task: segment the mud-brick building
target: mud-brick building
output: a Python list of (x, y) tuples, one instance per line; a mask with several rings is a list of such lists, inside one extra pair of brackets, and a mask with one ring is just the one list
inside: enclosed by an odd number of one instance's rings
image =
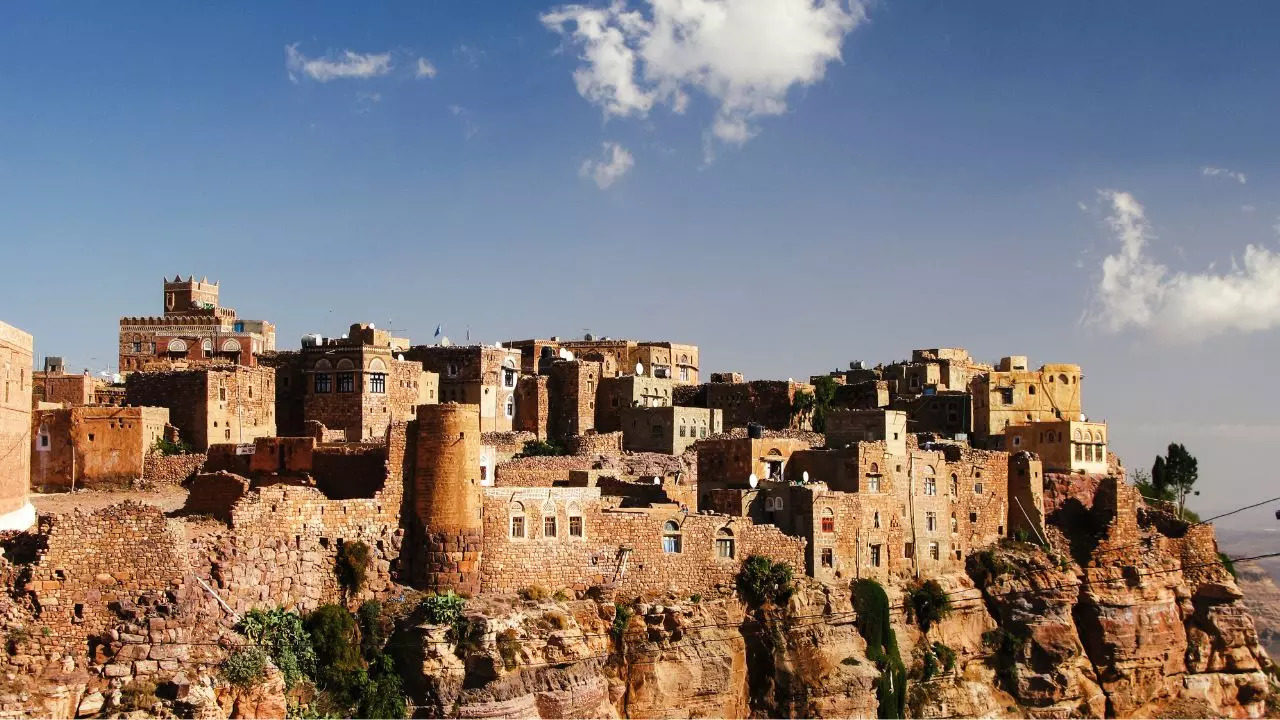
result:
[(30, 453), (23, 450), (31, 443), (33, 340), (31, 335), (0, 321), (0, 530), (25, 530), (35, 524), (36, 512), (27, 499), (30, 474)]
[(655, 452), (679, 455), (701, 439), (722, 433), (722, 411), (707, 408), (672, 407), (644, 407), (626, 408), (622, 412), (623, 449), (634, 452)]
[(988, 447), (1003, 448), (1006, 428), (1023, 424), (1061, 420), (1079, 420), (1082, 411), (1081, 384), (1083, 377), (1080, 366), (1073, 364), (1047, 364), (1036, 370), (1029, 370), (1026, 356), (1011, 356), (1001, 359), (995, 370), (977, 375), (969, 384), (973, 400), (973, 420), (975, 441)]
[(169, 409), (160, 407), (76, 406), (67, 408), (36, 410), (33, 422), (35, 434), (31, 450), (31, 486), (44, 492), (112, 486), (124, 486), (144, 476), (144, 466), (157, 440), (174, 435), (168, 432)]
[(165, 279), (163, 285), (163, 315), (121, 317), (119, 325), (119, 368), (122, 373), (143, 370), (187, 369), (214, 364), (254, 366), (258, 355), (275, 349), (275, 328), (270, 322), (240, 318), (234, 309), (219, 306), (219, 283), (176, 276), (174, 280)]
[(80, 374), (66, 373), (62, 357), (50, 356), (44, 358), (44, 369), (33, 373), (32, 394), (33, 408), (39, 408), (41, 403), (51, 403), (71, 406), (95, 404), (99, 390), (105, 383), (91, 376), (87, 370)]
[(516, 392), (521, 370), (521, 352), (517, 349), (480, 345), (420, 345), (411, 347), (404, 353), (405, 359), (421, 363), (423, 370), (439, 376), (438, 401), (479, 405), (482, 432), (511, 432), (516, 412)]
[[(330, 429), (343, 431), (346, 441), (359, 442), (382, 441), (390, 424), (413, 420), (418, 406), (439, 403), (437, 373), (424, 371), (421, 362), (403, 359), (400, 349), (408, 343), (370, 324), (353, 324), (346, 336), (339, 338), (316, 338), (304, 344), (299, 354), (295, 376), (285, 375), (284, 380), (292, 386), (292, 397), (302, 397), (302, 420), (319, 422)], [(277, 376), (288, 366), (272, 362), (277, 365)], [(277, 398), (284, 391), (277, 387)]]
[(256, 438), (276, 435), (275, 414), (275, 369), (268, 367), (210, 366), (200, 369), (173, 371), (131, 373), (126, 379), (126, 404), (134, 406), (165, 407), (169, 412), (169, 422), (176, 427), (182, 440), (201, 452), (214, 443), (251, 444)]

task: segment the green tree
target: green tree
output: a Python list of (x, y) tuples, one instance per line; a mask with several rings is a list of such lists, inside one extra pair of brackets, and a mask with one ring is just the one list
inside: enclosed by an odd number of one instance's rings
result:
[(824, 376), (817, 379), (814, 385), (814, 392), (815, 404), (813, 412), (813, 430), (817, 432), (825, 432), (825, 421), (833, 403), (838, 386), (834, 378), (830, 376)]
[(802, 426), (805, 422), (811, 420), (816, 406), (816, 401), (813, 394), (805, 390), (797, 390), (793, 398), (791, 408), (791, 414), (792, 424), (798, 427)]
[(1186, 497), (1194, 491), (1194, 486), (1198, 479), (1198, 460), (1180, 443), (1170, 443), (1164, 456), (1157, 456), (1153, 464), (1151, 475), (1151, 487), (1160, 496), (1174, 500), (1178, 503), (1179, 517), (1186, 519), (1185, 507)]
[(910, 606), (922, 633), (927, 634), (931, 627), (949, 615), (951, 611), (951, 605), (949, 597), (937, 581), (931, 579), (910, 587), (908, 593)]

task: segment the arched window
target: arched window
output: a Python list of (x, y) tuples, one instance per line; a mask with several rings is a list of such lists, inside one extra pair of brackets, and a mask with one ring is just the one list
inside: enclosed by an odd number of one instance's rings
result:
[(518, 538), (522, 539), (526, 537), (526, 518), (523, 504), (517, 501), (511, 503), (509, 511), (510, 517), (510, 536), (513, 538)]
[(368, 364), (368, 370), (372, 372), (386, 372), (386, 363), (380, 358), (375, 357), (370, 360)]
[(1083, 440), (1083, 436), (1081, 430), (1077, 428), (1073, 432), (1072, 436), (1074, 441), (1079, 442)]
[(186, 353), (188, 348), (187, 344), (184, 340), (175, 338), (170, 340), (167, 346), (167, 351), (173, 353)]
[(509, 419), (513, 418), (514, 414), (514, 395), (512, 395), (507, 397), (507, 400), (505, 406), (505, 417)]
[(1064, 384), (1068, 384), (1068, 379), (1066, 375), (1061, 373), (1058, 377), (1060, 383)]
[(821, 528), (823, 533), (834, 533), (835, 529), (834, 511), (830, 508), (824, 508), (822, 512), (821, 521)]
[(340, 371), (351, 371), (355, 369), (355, 363), (349, 358), (340, 358), (335, 368)]
[(950, 519), (950, 526), (952, 535), (958, 533), (958, 523), (956, 514), (952, 512)]
[(784, 502), (782, 497), (774, 497), (774, 510), (779, 511), (783, 510)]
[(207, 356), (211, 354), (213, 349), (212, 342), (211, 340), (206, 338), (202, 341), (201, 346), (203, 353)]
[(951, 490), (950, 494), (954, 497), (958, 495), (958, 477), (956, 473), (952, 473), (950, 477), (951, 485)]
[(567, 510), (569, 529), (569, 536), (572, 538), (583, 538), (585, 530), (581, 509), (576, 503), (571, 503), (567, 506)]
[(727, 528), (721, 528), (716, 532), (715, 546), (717, 558), (722, 559), (733, 559), (735, 555), (734, 539), (732, 531)]
[(230, 353), (231, 352), (239, 353), (242, 349), (238, 340), (234, 339), (229, 339), (221, 344), (221, 351)]
[(554, 503), (549, 500), (542, 506), (543, 524), (543, 536), (547, 538), (556, 538), (558, 530), (556, 512)]
[(1036, 393), (1036, 386), (1034, 385), (1029, 385), (1028, 388), (1028, 395), (1030, 395), (1034, 396)]
[(664, 523), (662, 544), (664, 553), (682, 553), (682, 538), (679, 524), (673, 520), (669, 520)]
[(322, 358), (315, 363), (314, 370), (317, 371), (328, 371), (332, 369), (332, 363), (328, 359)]
[(874, 462), (870, 464), (869, 474), (874, 475), (879, 474), (879, 468), (877, 463)]

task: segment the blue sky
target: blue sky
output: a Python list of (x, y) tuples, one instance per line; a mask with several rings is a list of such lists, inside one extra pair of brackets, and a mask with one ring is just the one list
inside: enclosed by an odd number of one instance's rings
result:
[[(1136, 466), (1173, 438), (1186, 443), (1225, 492), (1201, 496), (1202, 508), (1232, 507), (1277, 486), (1263, 470), (1280, 435), (1280, 418), (1259, 389), (1273, 380), (1280, 310), (1272, 256), (1232, 279), (1247, 245), (1276, 248), (1280, 98), (1279, 7), (1269, 2), (877, 2), (858, 9), (829, 1), (838, 61), (804, 38), (749, 30), (659, 56), (641, 53), (642, 37), (625, 40), (636, 55), (635, 81), (654, 99), (647, 111), (613, 114), (575, 87), (575, 69), (604, 78), (569, 19), (556, 32), (547, 13), (581, 19), (583, 10), (533, 2), (356, 4), (8, 3), (0, 11), (0, 240), (12, 272), (0, 286), (0, 318), (36, 334), (39, 354), (63, 354), (75, 368), (113, 364), (118, 316), (159, 312), (161, 276), (193, 273), (222, 281), (224, 304), (277, 324), (282, 349), (306, 332), (338, 333), (353, 321), (387, 322), (425, 342), (439, 322), (451, 336), (484, 340), (582, 333), (689, 341), (702, 345), (704, 370), (737, 369), (753, 377), (802, 377), (858, 359), (887, 362), (923, 346), (962, 345), (986, 360), (1013, 353), (1085, 365), (1088, 412), (1111, 421), (1115, 449)], [(750, 59), (812, 47), (816, 59), (794, 77), (769, 75), (785, 112), (735, 111), (709, 77), (749, 90)], [(388, 55), (385, 73), (321, 81), (286, 63), (286, 46), (312, 61)], [(579, 171), (601, 157), (603, 142), (625, 149), (631, 163), (605, 189)], [(703, 2), (737, 15), (786, 6), (814, 11), (808, 0)], [(743, 143), (718, 139), (712, 128), (726, 111), (755, 133)], [(672, 4), (633, 0), (626, 8), (654, 27)], [(1113, 266), (1116, 292), (1101, 293), (1104, 257), (1122, 257), (1132, 247), (1134, 261)], [(1138, 245), (1126, 246), (1108, 218), (1129, 220)], [(682, 114), (659, 78), (688, 98)], [(416, 77), (419, 57), (431, 62), (434, 77)]]

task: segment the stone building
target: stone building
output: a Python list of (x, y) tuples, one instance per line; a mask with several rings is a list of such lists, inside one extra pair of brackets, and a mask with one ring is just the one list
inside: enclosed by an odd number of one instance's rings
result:
[(26, 530), (35, 523), (36, 513), (27, 496), (30, 479), (30, 453), (24, 450), (31, 444), (33, 340), (31, 335), (0, 321), (0, 433), (0, 530)]
[(513, 431), (534, 433), (536, 439), (544, 441), (548, 439), (548, 427), (550, 408), (549, 375), (526, 375), (519, 379), (515, 396), (515, 415), (513, 422)]
[(1028, 451), (1037, 455), (1041, 460), (1046, 471), (1053, 472), (1096, 474), (1108, 474), (1107, 446), (1108, 440), (1106, 423), (1068, 420), (1035, 422), (1008, 426), (1004, 432), (1004, 444), (1011, 452)]
[(728, 428), (739, 428), (753, 422), (774, 430), (793, 429), (810, 429), (808, 418), (793, 417), (792, 408), (796, 393), (802, 391), (813, 393), (813, 386), (792, 380), (779, 381), (757, 380), (743, 383), (710, 383), (700, 386), (698, 396), (692, 402), (698, 406), (722, 410), (724, 415), (723, 424)]
[(413, 478), (414, 514), (421, 526), (425, 555), (420, 577), (426, 586), (439, 590), (448, 589), (473, 594), (479, 592), (482, 551), (481, 467), (480, 452), (481, 444), (480, 413), (478, 407), (450, 402), (440, 405), (423, 405), (418, 408), (415, 474)]
[(905, 412), (889, 410), (858, 410), (836, 409), (829, 412), (826, 418), (825, 432), (827, 448), (839, 448), (852, 443), (878, 441), (885, 442), (896, 455), (905, 452), (907, 432), (907, 417)]
[(119, 326), (119, 367), (121, 372), (194, 368), (212, 364), (255, 365), (258, 354), (275, 349), (275, 327), (267, 321), (240, 319), (234, 309), (219, 306), (219, 283), (177, 276), (173, 281), (164, 279), (163, 316), (121, 317)]
[(44, 369), (32, 374), (33, 385), (32, 392), (33, 408), (39, 408), (40, 403), (62, 404), (69, 406), (95, 404), (98, 389), (105, 384), (89, 374), (88, 369), (79, 374), (66, 373), (62, 358), (50, 356), (44, 359)]
[(767, 434), (764, 438), (741, 437), (700, 439), (697, 445), (697, 471), (699, 495), (698, 510), (711, 509), (710, 491), (721, 488), (747, 488), (749, 476), (754, 475), (760, 480), (781, 480), (784, 476), (787, 464), (795, 453), (812, 449), (810, 442), (804, 440)]
[(665, 407), (673, 404), (672, 394), (674, 384), (672, 380), (644, 375), (625, 375), (610, 377), (602, 374), (596, 398), (595, 430), (602, 433), (623, 430), (621, 415), (624, 409), (635, 407)]
[(550, 368), (547, 386), (548, 409), (547, 416), (547, 435), (557, 442), (567, 442), (571, 437), (585, 434), (595, 429), (597, 387), (603, 373), (601, 364), (595, 361), (575, 360), (556, 361)]
[(275, 370), (269, 367), (211, 366), (193, 370), (130, 373), (126, 382), (126, 404), (136, 406), (164, 407), (169, 410), (170, 423), (178, 429), (181, 439), (201, 451), (216, 443), (252, 443), (256, 438), (276, 435), (275, 414)]
[(1036, 422), (1060, 420), (1078, 420), (1082, 411), (1081, 386), (1082, 375), (1080, 366), (1072, 364), (1047, 364), (1036, 370), (1028, 370), (1026, 356), (1010, 356), (1002, 359), (995, 370), (977, 376), (970, 382), (970, 391), (973, 397), (974, 431), (977, 441), (992, 447), (1002, 447), (1004, 429), (1010, 426)]
[(670, 406), (666, 407), (628, 407), (621, 410), (623, 441), (624, 449), (634, 452), (654, 452), (679, 455), (699, 440), (722, 433), (722, 411), (709, 409)]
[(804, 540), (784, 534), (774, 527), (757, 525), (748, 518), (686, 513), (673, 503), (643, 507), (622, 507), (618, 498), (602, 497), (599, 487), (495, 488), (484, 489), (484, 560), (481, 570), (482, 592), (514, 592), (537, 584), (550, 590), (584, 590), (593, 585), (611, 585), (628, 594), (655, 589), (675, 589), (682, 594), (711, 593), (717, 586), (732, 587), (743, 558), (762, 554), (801, 568), (804, 556)]
[(439, 376), (438, 402), (452, 402), (479, 405), (481, 432), (504, 432), (513, 430), (513, 422), (516, 411), (516, 390), (521, 370), (522, 357), (519, 350), (483, 345), (455, 346), (451, 345), (411, 346), (404, 354), (406, 360), (420, 362), (423, 369)]
[[(555, 337), (543, 340), (520, 340), (501, 343), (504, 347), (521, 350), (523, 360), (523, 371), (528, 374), (543, 374), (556, 359), (577, 359), (597, 362), (601, 365), (603, 377), (614, 377), (634, 373), (638, 364), (642, 370), (639, 374), (673, 381), (678, 385), (695, 385), (699, 383), (699, 349), (696, 345), (659, 341), (618, 340), (607, 338), (596, 338), (589, 335), (580, 340), (568, 340)], [(561, 351), (571, 353), (573, 357), (566, 357)]]
[(31, 486), (45, 492), (85, 488), (126, 486), (143, 477), (148, 456), (158, 440), (167, 437), (169, 411), (165, 407), (73, 406), (67, 408), (36, 410), (33, 422), (35, 435), (31, 450)]
[[(421, 362), (402, 359), (389, 332), (376, 329), (373, 325), (355, 324), (344, 338), (324, 338), (317, 342), (303, 344), (296, 372), (285, 378), (291, 386), (290, 395), (301, 394), (303, 402), (302, 421), (316, 421), (331, 429), (344, 431), (346, 441), (383, 441), (389, 424), (414, 419), (418, 406), (438, 403), (439, 375), (423, 371)], [(293, 369), (296, 365), (273, 360), (279, 376), (282, 369)], [(301, 393), (296, 390), (299, 383), (302, 387)], [(282, 391), (277, 387), (277, 399)]]

